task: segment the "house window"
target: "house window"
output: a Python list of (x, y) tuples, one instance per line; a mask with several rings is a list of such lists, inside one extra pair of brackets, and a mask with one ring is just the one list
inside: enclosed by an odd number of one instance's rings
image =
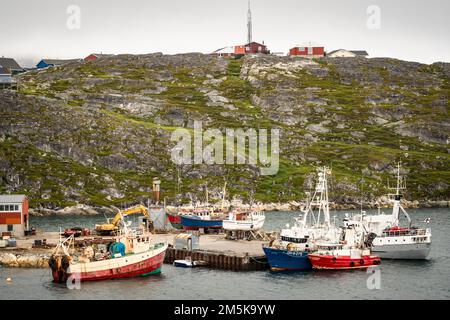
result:
[(7, 225), (7, 230), (8, 232), (12, 232), (13, 230), (13, 225)]
[(19, 211), (19, 206), (17, 205), (15, 205), (14, 208), (15, 211)]
[(0, 205), (0, 211), (4, 211), (4, 205)]

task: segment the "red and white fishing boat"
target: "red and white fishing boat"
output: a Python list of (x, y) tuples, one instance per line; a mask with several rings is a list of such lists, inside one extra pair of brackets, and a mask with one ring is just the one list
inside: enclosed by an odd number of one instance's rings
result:
[(353, 248), (345, 248), (343, 244), (323, 244), (318, 246), (318, 251), (309, 254), (309, 258), (314, 269), (328, 269), (332, 270), (345, 269), (362, 269), (381, 264), (381, 259), (377, 256), (372, 255), (369, 249)]
[(106, 252), (95, 252), (94, 247), (86, 247), (81, 255), (74, 252), (74, 236), (61, 240), (55, 249), (49, 261), (49, 265), (52, 271), (53, 280), (60, 283), (65, 282), (69, 279), (84, 281), (90, 281), (121, 278), (150, 275), (160, 273), (167, 247), (167, 244), (161, 243), (152, 244), (150, 240), (151, 234), (145, 233), (143, 229), (129, 229), (124, 227), (118, 236), (111, 241)]
[(316, 269), (339, 270), (352, 269), (365, 269), (371, 266), (375, 266), (381, 263), (380, 257), (371, 254), (370, 247), (371, 243), (373, 240), (373, 236), (366, 237), (364, 229), (358, 225), (346, 225), (343, 229), (341, 240), (337, 243), (330, 242), (316, 243), (317, 249), (316, 251), (308, 255), (313, 268)]

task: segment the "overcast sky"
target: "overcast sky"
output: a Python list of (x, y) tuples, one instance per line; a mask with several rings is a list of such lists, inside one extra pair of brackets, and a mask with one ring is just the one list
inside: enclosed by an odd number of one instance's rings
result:
[[(2, 15), (0, 22), (0, 56), (13, 57), (29, 66), (42, 58), (71, 58), (84, 57), (92, 52), (115, 53), (137, 53), (162, 52), (166, 53), (195, 52), (209, 53), (221, 47), (246, 43), (247, 0), (41, 0), (37, 1), (21, 0), (0, 0), (0, 11)], [(274, 52), (286, 52), (295, 45), (308, 40), (323, 44), (328, 51), (340, 48), (367, 50), (371, 56), (396, 58), (427, 63), (442, 61), (450, 62), (450, 1), (445, 0), (278, 0), (252, 0), (253, 26), (253, 41), (264, 42)], [(71, 29), (66, 26), (70, 16), (67, 12), (68, 5), (77, 5), (80, 9), (80, 29)], [(380, 8), (380, 29), (367, 28), (367, 21), (375, 11), (368, 14), (367, 9), (371, 4)]]

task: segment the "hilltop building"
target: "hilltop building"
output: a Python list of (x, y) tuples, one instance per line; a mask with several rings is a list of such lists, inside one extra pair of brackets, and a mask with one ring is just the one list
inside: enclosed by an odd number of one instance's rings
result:
[(98, 59), (101, 58), (113, 56), (112, 54), (104, 54), (100, 53), (100, 54), (93, 53), (84, 58), (84, 61), (93, 61)]
[(309, 42), (310, 43), (298, 45), (294, 47), (289, 50), (289, 55), (292, 56), (298, 56), (308, 58), (317, 58), (324, 57), (325, 55), (325, 51), (324, 46), (323, 46)]

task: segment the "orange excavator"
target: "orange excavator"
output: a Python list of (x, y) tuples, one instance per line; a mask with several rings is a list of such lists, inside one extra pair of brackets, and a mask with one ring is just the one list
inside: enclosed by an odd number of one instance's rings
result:
[(107, 224), (97, 224), (95, 227), (96, 232), (100, 235), (110, 235), (116, 233), (119, 229), (119, 225), (123, 218), (130, 215), (141, 214), (145, 216), (147, 220), (147, 228), (151, 230), (153, 226), (150, 218), (148, 209), (142, 205), (131, 207), (120, 211), (116, 214), (114, 218), (108, 220)]

